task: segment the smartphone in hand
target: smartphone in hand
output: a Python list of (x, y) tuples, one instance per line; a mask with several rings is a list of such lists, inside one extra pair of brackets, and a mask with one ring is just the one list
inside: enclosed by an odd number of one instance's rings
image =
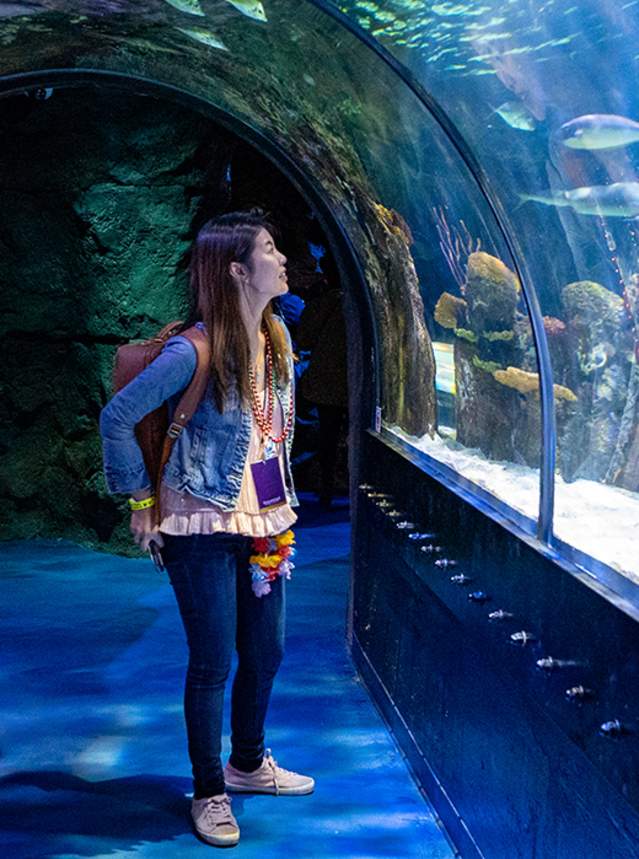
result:
[(157, 570), (161, 572), (165, 570), (165, 568), (159, 546), (153, 541), (151, 541), (148, 546), (148, 550), (152, 560)]

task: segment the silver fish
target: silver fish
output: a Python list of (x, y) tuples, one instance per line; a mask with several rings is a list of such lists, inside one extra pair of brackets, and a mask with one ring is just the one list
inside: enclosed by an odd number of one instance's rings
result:
[(254, 20), (265, 22), (268, 20), (266, 14), (263, 4), (258, 0), (226, 0), (230, 4), (243, 14), (248, 17)]
[(578, 214), (628, 218), (633, 218), (639, 216), (639, 182), (616, 182), (608, 185), (586, 186), (564, 191), (551, 192), (550, 194), (528, 195), (520, 195), (522, 202), (532, 201), (555, 207), (572, 207)]
[(513, 618), (514, 614), (504, 610), (500, 609), (489, 613), (488, 618), (492, 621), (500, 621)]
[(593, 690), (587, 688), (582, 685), (577, 685), (566, 690), (565, 695), (568, 700), (573, 701), (585, 700), (593, 697)]
[(204, 17), (205, 14), (201, 7), (199, 0), (165, 0), (165, 2), (179, 11), (196, 16)]
[(558, 131), (562, 144), (572, 149), (595, 150), (619, 148), (639, 141), (639, 123), (626, 117), (612, 114), (592, 114), (578, 117), (563, 124)]
[(226, 46), (213, 32), (199, 28), (184, 28), (178, 27), (176, 29), (195, 41), (210, 47), (225, 51), (229, 50)]
[(536, 127), (536, 121), (534, 117), (523, 103), (515, 101), (507, 101), (494, 110), (509, 126), (517, 130), (530, 131), (534, 131)]
[(513, 642), (523, 645), (525, 645), (529, 642), (532, 642), (536, 640), (536, 638), (533, 634), (526, 631), (518, 631), (520, 632), (513, 633), (510, 637)]
[(551, 657), (544, 657), (536, 661), (537, 666), (541, 669), (551, 671), (559, 668), (570, 667), (575, 667), (582, 664), (575, 660), (564, 660)]
[(460, 585), (465, 585), (470, 582), (473, 581), (472, 577), (465, 576), (464, 574), (458, 574), (460, 575), (455, 575), (450, 578), (450, 582)]

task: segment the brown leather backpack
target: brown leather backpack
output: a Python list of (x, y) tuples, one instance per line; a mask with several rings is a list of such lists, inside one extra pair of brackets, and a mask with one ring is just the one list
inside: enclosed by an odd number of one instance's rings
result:
[(143, 418), (135, 427), (136, 437), (142, 451), (145, 464), (155, 490), (156, 503), (153, 508), (155, 525), (161, 522), (160, 501), (160, 485), (164, 466), (168, 460), (173, 444), (196, 410), (207, 386), (210, 362), (210, 349), (207, 335), (195, 326), (179, 332), (183, 323), (179, 319), (166, 325), (151, 339), (121, 345), (116, 352), (113, 373), (113, 392), (115, 393), (125, 386), (158, 356), (169, 338), (178, 332), (192, 342), (197, 352), (197, 366), (191, 381), (179, 401), (170, 421), (166, 402)]

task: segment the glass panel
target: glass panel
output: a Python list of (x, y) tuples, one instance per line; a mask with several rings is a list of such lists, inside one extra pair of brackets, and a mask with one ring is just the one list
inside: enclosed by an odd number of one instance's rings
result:
[(394, 0), (363, 4), (354, 0), (337, 4), (355, 21), (371, 33), (415, 74), (448, 114), (487, 173), (505, 216), (524, 276), (536, 289), (544, 317), (555, 379), (558, 460), (554, 530), (559, 539), (639, 581), (639, 555), (634, 544), (635, 523), (639, 520), (639, 289), (639, 238), (634, 219), (639, 215), (639, 179), (638, 175), (639, 105), (634, 79), (637, 68), (637, 2), (552, 0), (543, 4), (486, 0), (480, 4)]
[(495, 223), (470, 174), (423, 105), (367, 47), (313, 4), (275, 0), (263, 3), (234, 0), (172, 0), (162, 3), (47, 0), (45, 9), (33, 5), (12, 3), (0, 24), (4, 73), (43, 68), (81, 67), (136, 75), (169, 84), (201, 97), (274, 140), (321, 187), (361, 258), (373, 299), (379, 333), (383, 379), (383, 418), (386, 429), (534, 520), (538, 509), (539, 405), (536, 359), (521, 289)]

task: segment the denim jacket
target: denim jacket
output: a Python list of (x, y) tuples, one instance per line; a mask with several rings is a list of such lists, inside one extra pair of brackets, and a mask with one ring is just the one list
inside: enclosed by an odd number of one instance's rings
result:
[[(185, 491), (211, 502), (228, 512), (235, 508), (240, 492), (252, 428), (253, 411), (242, 407), (237, 387), (233, 384), (228, 394), (224, 414), (218, 411), (212, 397), (212, 384), (210, 380), (207, 389), (191, 419), (175, 442), (163, 474), (163, 481), (174, 490)], [(156, 359), (115, 395), (100, 413), (100, 430), (103, 446), (104, 472), (109, 493), (127, 493), (152, 486), (134, 430), (136, 423), (166, 400), (172, 417), (182, 393), (189, 383), (196, 369), (197, 359), (194, 345), (185, 336), (177, 335), (170, 338)], [(299, 505), (294, 489), (290, 465), (293, 432), (292, 428), (284, 443), (286, 501), (292, 506)], [(285, 422), (294, 392), (294, 361), (289, 357), (290, 382), (286, 384), (277, 380), (276, 395), (281, 405)], [(282, 320), (276, 317), (282, 323), (290, 348), (290, 335)], [(204, 323), (196, 324), (204, 330)]]

